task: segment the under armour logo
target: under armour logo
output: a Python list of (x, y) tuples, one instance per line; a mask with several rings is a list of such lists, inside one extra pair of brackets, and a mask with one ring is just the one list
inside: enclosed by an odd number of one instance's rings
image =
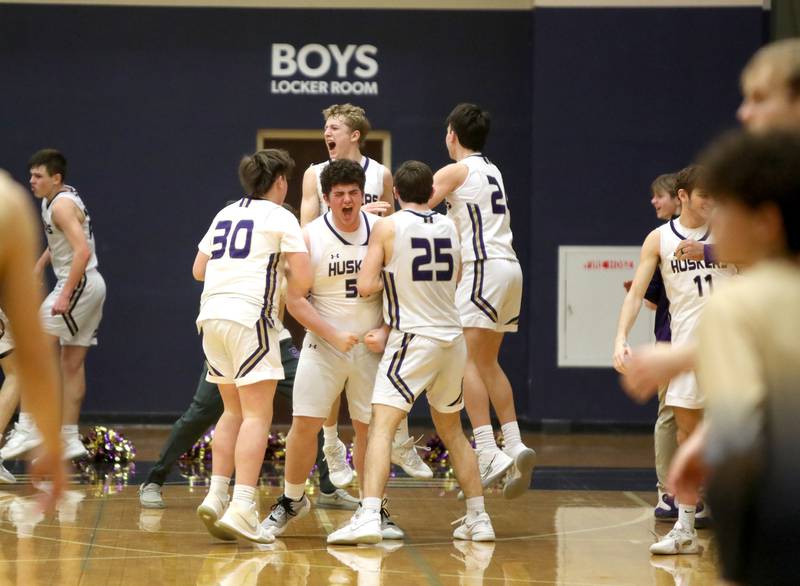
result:
[(331, 254), (330, 257), (332, 259), (336, 259), (340, 258), (340, 254), (338, 253), (334, 254)]
[(309, 344), (308, 347), (313, 349), (317, 349), (317, 344)]

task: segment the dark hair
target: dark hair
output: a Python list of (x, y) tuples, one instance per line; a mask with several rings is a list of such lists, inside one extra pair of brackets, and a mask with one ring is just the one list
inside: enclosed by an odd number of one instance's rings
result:
[(671, 198), (677, 197), (677, 190), (676, 186), (677, 182), (677, 173), (668, 173), (660, 175), (654, 179), (651, 185), (651, 189), (652, 193), (664, 192), (668, 193)]
[(490, 117), (488, 112), (481, 110), (476, 104), (462, 103), (454, 108), (445, 121), (455, 133), (462, 146), (475, 151), (479, 151), (483, 149), (490, 129)]
[(320, 177), (320, 182), (323, 194), (327, 196), (335, 185), (346, 185), (357, 184), (363, 194), (366, 179), (364, 170), (360, 164), (354, 161), (347, 159), (338, 159), (330, 162), (322, 171)]
[(693, 190), (701, 186), (702, 178), (704, 171), (703, 167), (699, 165), (693, 164), (682, 169), (676, 173), (675, 184), (675, 193), (682, 189), (691, 195)]
[(759, 134), (736, 131), (724, 135), (704, 151), (701, 159), (707, 171), (704, 177), (704, 187), (720, 201), (735, 200), (752, 210), (768, 204), (775, 204), (781, 212), (787, 244), (790, 250), (796, 252), (800, 251), (800, 174), (800, 134), (777, 130)]
[(270, 189), (279, 176), (284, 176), (287, 182), (291, 177), (295, 164), (288, 152), (282, 149), (265, 149), (243, 157), (239, 165), (239, 176), (241, 184), (247, 194), (253, 197), (263, 197)]
[(60, 174), (63, 182), (66, 178), (67, 161), (61, 152), (55, 149), (48, 148), (37, 151), (29, 160), (28, 165), (29, 169), (40, 166), (44, 166), (50, 176)]
[(424, 163), (412, 160), (404, 162), (397, 170), (394, 175), (394, 186), (400, 199), (404, 202), (409, 203), (424, 204), (428, 202), (433, 192), (433, 173), (429, 166)]

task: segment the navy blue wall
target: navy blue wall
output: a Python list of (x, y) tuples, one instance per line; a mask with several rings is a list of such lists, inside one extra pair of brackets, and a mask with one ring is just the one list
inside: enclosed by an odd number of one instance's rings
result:
[[(714, 132), (734, 122), (738, 69), (761, 41), (761, 15), (757, 9), (671, 10), (631, 10), (539, 9), (528, 12), (480, 12), (325, 11), (5, 6), (0, 7), (0, 70), (5, 78), (0, 96), (0, 165), (25, 182), (27, 156), (42, 146), (58, 146), (70, 158), (70, 181), (80, 189), (92, 212), (102, 270), (109, 290), (99, 347), (90, 354), (87, 411), (154, 413), (181, 411), (191, 396), (202, 356), (193, 325), (200, 289), (189, 273), (197, 242), (220, 203), (239, 194), (235, 171), (239, 156), (255, 148), (255, 133), (260, 128), (319, 128), (321, 107), (349, 99), (366, 107), (374, 127), (391, 131), (394, 164), (413, 157), (437, 167), (446, 163), (443, 119), (457, 101), (475, 101), (493, 112), (493, 132), (486, 152), (503, 170), (513, 216), (516, 247), (526, 274), (526, 295), (521, 332), (507, 340), (502, 359), (515, 387), (521, 419), (645, 421), (652, 418), (652, 408), (636, 408), (623, 398), (610, 371), (556, 368), (556, 261), (558, 244), (635, 244), (653, 223), (646, 192), (652, 175), (683, 165)], [(269, 93), (270, 44), (369, 43), (378, 47), (379, 96), (274, 96)]]

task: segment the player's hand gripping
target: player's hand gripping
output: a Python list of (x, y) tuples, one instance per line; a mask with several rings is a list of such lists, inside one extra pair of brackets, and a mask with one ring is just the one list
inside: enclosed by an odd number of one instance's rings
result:
[(382, 216), (386, 213), (390, 211), (392, 207), (390, 203), (380, 200), (379, 201), (371, 202), (363, 205), (361, 208), (365, 212)]
[(675, 251), (675, 256), (677, 260), (691, 260), (700, 261), (704, 260), (704, 243), (692, 240), (682, 240), (679, 244)]
[(351, 332), (341, 331), (336, 331), (333, 340), (330, 341), (335, 348), (341, 352), (347, 352), (359, 342), (358, 336)]
[(367, 348), (372, 352), (382, 354), (384, 351), (388, 337), (388, 330), (382, 327), (371, 330), (365, 335), (364, 342)]

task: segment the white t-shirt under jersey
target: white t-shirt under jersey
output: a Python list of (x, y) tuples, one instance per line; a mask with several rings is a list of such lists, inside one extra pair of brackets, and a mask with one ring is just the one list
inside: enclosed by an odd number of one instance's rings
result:
[[(381, 200), (383, 193), (384, 166), (373, 159), (363, 156), (360, 163), (365, 171), (364, 204), (370, 203)], [(323, 215), (329, 209), (324, 200), (320, 177), (323, 170), (331, 161), (326, 161), (318, 164), (312, 165), (316, 177), (318, 194), (320, 209), (319, 216)]]
[(207, 265), (198, 323), (208, 319), (226, 319), (252, 328), (262, 317), (270, 327), (279, 327), (278, 314), (284, 271), (281, 253), (307, 252), (298, 220), (286, 209), (269, 201), (245, 197), (223, 208), (215, 217), (208, 231), (198, 245), (199, 250), (210, 257)]
[(461, 239), (461, 252), (462, 262), (493, 259), (505, 259), (518, 260), (512, 245), (513, 238), (510, 226), (510, 213), (507, 204), (503, 179), (499, 169), (480, 153), (474, 153), (458, 162), (468, 167), (468, 176), (462, 184), (445, 198), (449, 216), (455, 223)]
[(51, 263), (55, 274), (58, 280), (67, 280), (74, 255), (71, 245), (65, 235), (52, 221), (52, 207), (56, 200), (68, 199), (76, 205), (83, 215), (82, 229), (90, 251), (90, 255), (85, 271), (96, 269), (98, 262), (89, 213), (75, 188), (65, 185), (64, 190), (59, 193), (51, 200), (43, 199), (41, 205), (41, 211), (48, 245), (51, 255)]
[(306, 226), (309, 242), (309, 250), (314, 278), (310, 294), (310, 301), (322, 318), (339, 330), (349, 331), (361, 336), (370, 330), (380, 327), (383, 322), (381, 296), (378, 292), (366, 298), (359, 296), (356, 287), (356, 279), (367, 250), (368, 240), (373, 226), (379, 217), (361, 211), (361, 222), (358, 230), (348, 233), (337, 230), (331, 213), (327, 212)]
[(390, 216), (395, 228), (393, 257), (384, 270), (384, 320), (392, 327), (405, 333), (421, 335), (441, 341), (450, 342), (462, 334), (462, 328), (458, 312), (455, 305), (455, 295), (461, 256), (457, 230), (452, 220), (435, 212), (422, 213), (410, 210), (403, 210)]
[(660, 269), (670, 307), (672, 343), (681, 343), (691, 340), (703, 307), (716, 287), (720, 285), (738, 272), (734, 265), (690, 260), (677, 260), (675, 254), (678, 244), (683, 240), (690, 239), (711, 244), (712, 240), (708, 224), (692, 230), (683, 226), (678, 218), (668, 222), (658, 228), (660, 235)]

